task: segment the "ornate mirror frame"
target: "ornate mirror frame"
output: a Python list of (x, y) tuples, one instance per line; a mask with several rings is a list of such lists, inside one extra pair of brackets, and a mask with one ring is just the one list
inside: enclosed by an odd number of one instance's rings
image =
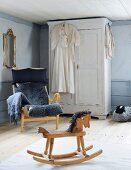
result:
[[(8, 29), (6, 34), (5, 32), (3, 35), (3, 45), (4, 57), (3, 66), (5, 66), (7, 68), (11, 68), (16, 67), (16, 36), (14, 36), (12, 29)], [(12, 46), (9, 41), (9, 37), (10, 39), (13, 38), (13, 48), (11, 48)], [(13, 62), (11, 65), (9, 61), (12, 61)], [(12, 56), (11, 54), (12, 51)]]

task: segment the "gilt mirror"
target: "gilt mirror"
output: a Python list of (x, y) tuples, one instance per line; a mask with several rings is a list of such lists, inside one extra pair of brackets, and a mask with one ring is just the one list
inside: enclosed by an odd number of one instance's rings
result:
[(6, 34), (5, 32), (3, 35), (3, 44), (4, 56), (4, 60), (3, 65), (8, 68), (11, 68), (16, 67), (16, 36), (14, 36), (12, 29), (8, 29)]

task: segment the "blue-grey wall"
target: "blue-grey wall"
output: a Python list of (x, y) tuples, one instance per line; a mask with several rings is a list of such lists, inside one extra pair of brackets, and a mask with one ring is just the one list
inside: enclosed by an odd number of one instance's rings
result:
[(115, 21), (117, 22), (113, 22), (112, 28), (115, 42), (115, 47), (114, 56), (112, 60), (112, 106), (113, 108), (118, 105), (126, 105), (131, 106), (131, 21)]
[[(40, 67), (47, 68), (48, 69), (49, 65), (49, 34), (48, 25), (46, 24), (42, 26), (41, 25), (40, 36)], [(48, 71), (50, 70), (46, 70)], [(48, 75), (48, 72), (47, 73)]]
[(8, 97), (8, 96), (12, 94), (11, 79), (12, 81), (11, 70), (3, 67), (3, 33), (6, 33), (9, 28), (12, 28), (13, 31), (15, 36), (16, 36), (16, 64), (18, 68), (33, 67), (39, 67), (40, 65), (40, 26), (35, 24), (30, 23), (20, 19), (5, 15), (0, 13), (0, 123), (6, 121), (10, 120), (9, 119), (7, 112), (7, 107), (6, 100)]

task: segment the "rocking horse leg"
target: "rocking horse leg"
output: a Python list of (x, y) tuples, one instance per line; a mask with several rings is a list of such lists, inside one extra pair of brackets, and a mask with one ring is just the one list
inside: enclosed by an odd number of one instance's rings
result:
[(44, 153), (46, 156), (48, 154), (48, 150), (50, 142), (50, 138), (47, 138), (46, 145), (46, 147)]
[(81, 149), (80, 148), (80, 138), (81, 137), (77, 136), (77, 150), (79, 153)]
[(84, 144), (84, 140), (83, 136), (80, 136), (80, 140), (82, 149), (83, 151), (83, 155), (86, 155), (86, 152)]
[(52, 153), (54, 142), (54, 138), (51, 138), (50, 140), (50, 144), (49, 155), (49, 159), (52, 159)]

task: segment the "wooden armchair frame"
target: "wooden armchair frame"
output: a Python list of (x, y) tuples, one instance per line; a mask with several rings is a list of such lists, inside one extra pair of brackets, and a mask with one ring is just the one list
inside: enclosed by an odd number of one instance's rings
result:
[[(22, 107), (20, 115), (21, 119), (20, 121), (21, 127), (21, 133), (24, 129), (24, 124), (28, 122), (41, 122), (45, 121), (48, 122), (50, 120), (55, 120), (56, 122), (56, 129), (58, 129), (59, 123), (59, 114), (55, 116), (51, 116), (39, 117), (33, 117), (29, 116), (29, 112), (26, 106), (25, 106), (23, 107)], [(60, 95), (59, 93), (55, 93), (53, 96), (53, 97), (48, 96), (49, 102), (50, 103), (59, 103), (60, 101)], [(15, 93), (15, 88), (13, 84), (13, 93)]]

